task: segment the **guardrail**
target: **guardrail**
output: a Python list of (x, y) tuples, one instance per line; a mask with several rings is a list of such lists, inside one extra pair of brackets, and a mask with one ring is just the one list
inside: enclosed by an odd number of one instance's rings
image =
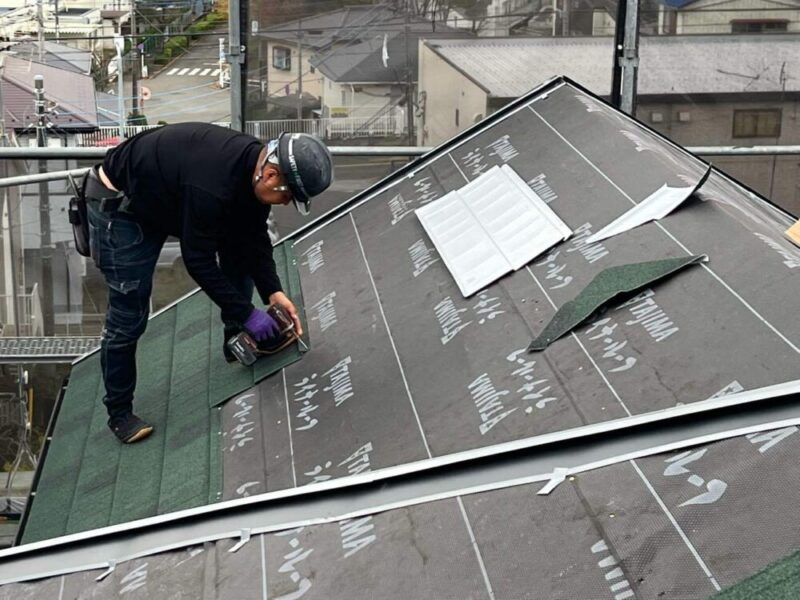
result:
[[(404, 123), (394, 115), (389, 114), (378, 117), (353, 117), (310, 119), (296, 119), (249, 121), (245, 123), (245, 132), (262, 140), (275, 139), (281, 132), (288, 131), (313, 134), (324, 139), (378, 137), (389, 137), (403, 134)], [(119, 126), (100, 126), (97, 131), (86, 133), (77, 133), (75, 137), (77, 147), (112, 147), (120, 143), (120, 139), (127, 139), (143, 131), (160, 127), (163, 125), (128, 125), (123, 128), (121, 136)], [(216, 122), (216, 126), (231, 127), (229, 122)]]
[[(5, 148), (0, 148), (0, 160), (7, 159), (102, 159), (108, 151), (107, 147), (80, 148), (76, 147), (58, 148)], [(778, 146), (707, 146), (685, 147), (690, 152), (704, 156), (783, 156), (800, 155), (800, 145), (782, 145)], [(328, 146), (333, 156), (381, 157), (394, 156), (413, 158), (423, 155), (431, 151), (433, 147), (403, 146)], [(0, 179), (0, 188), (49, 181), (62, 180), (83, 175), (87, 168), (24, 175)]]

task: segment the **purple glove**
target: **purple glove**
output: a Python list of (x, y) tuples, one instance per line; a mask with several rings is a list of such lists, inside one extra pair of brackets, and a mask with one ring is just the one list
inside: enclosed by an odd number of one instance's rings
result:
[(278, 323), (268, 314), (264, 311), (254, 308), (250, 315), (244, 324), (245, 329), (250, 333), (258, 343), (272, 337), (276, 337), (280, 335), (280, 329)]

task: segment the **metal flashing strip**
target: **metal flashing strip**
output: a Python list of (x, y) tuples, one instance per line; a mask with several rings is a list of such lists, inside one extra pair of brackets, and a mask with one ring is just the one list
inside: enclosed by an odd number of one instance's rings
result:
[(304, 524), (323, 523), (451, 497), (552, 479), (556, 468), (574, 473), (688, 446), (707, 443), (769, 429), (781, 428), (800, 423), (800, 406), (797, 402), (800, 380), (659, 411), (654, 415), (642, 415), (456, 454), (296, 488), (231, 501), (63, 537), (0, 551), (0, 584), (104, 567), (112, 560), (119, 562), (205, 541), (241, 536), (245, 528), (254, 533), (283, 530)]
[(713, 168), (709, 166), (697, 184), (690, 187), (673, 187), (666, 184), (641, 201), (607, 225), (586, 239), (586, 244), (592, 244), (623, 233), (652, 221), (663, 219), (696, 193), (709, 177)]

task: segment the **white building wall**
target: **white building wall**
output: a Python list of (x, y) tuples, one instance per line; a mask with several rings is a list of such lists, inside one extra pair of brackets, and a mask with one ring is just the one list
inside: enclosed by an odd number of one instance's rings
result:
[(323, 116), (331, 117), (371, 118), (386, 107), (389, 103), (401, 93), (399, 87), (386, 84), (342, 84), (323, 78), (325, 88), (323, 98)]
[(421, 41), (419, 56), (419, 102), (422, 107), (416, 120), (417, 140), (418, 144), (427, 146), (439, 144), (467, 128), (487, 115), (488, 93), (454, 68)]
[[(725, 2), (720, 2), (716, 0), (700, 0), (689, 5), (690, 10), (682, 10), (677, 12), (676, 34), (731, 33), (732, 29), (731, 21), (788, 20), (787, 31), (800, 31), (800, 2), (792, 1), (780, 3), (768, 0), (732, 0)], [(661, 11), (668, 10), (662, 7)]]
[[(304, 48), (302, 52), (302, 65), (299, 66), (300, 60), (300, 54), (297, 44), (286, 43), (268, 40), (266, 44), (260, 44), (258, 48), (257, 64), (267, 69), (265, 79), (267, 83), (266, 87), (269, 95), (276, 96), (296, 94), (299, 89), (299, 78), (302, 73), (302, 91), (315, 97), (321, 97), (321, 73), (311, 66), (309, 60), (314, 52), (308, 48)], [(286, 70), (276, 68), (273, 63), (275, 47), (288, 49), (291, 54), (290, 69)]]

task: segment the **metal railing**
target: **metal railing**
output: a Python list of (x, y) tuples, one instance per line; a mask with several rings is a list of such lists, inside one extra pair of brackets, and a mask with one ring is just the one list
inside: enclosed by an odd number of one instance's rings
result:
[[(109, 147), (86, 147), (82, 148), (0, 148), (0, 160), (9, 159), (40, 159), (44, 160), (59, 159), (102, 159), (108, 151)], [(800, 155), (800, 145), (783, 145), (779, 146), (709, 146), (685, 147), (690, 152), (703, 156), (787, 156)], [(388, 156), (414, 158), (421, 156), (431, 151), (432, 147), (410, 146), (328, 146), (333, 156), (384, 157)], [(47, 181), (55, 181), (82, 176), (87, 171), (86, 167), (77, 169), (39, 173), (10, 177), (0, 179), (0, 188), (18, 186)]]
[(43, 336), (43, 314), (39, 292), (38, 283), (35, 283), (30, 293), (21, 293), (16, 296), (20, 303), (19, 307), (21, 314), (17, 316), (19, 322), (15, 322), (13, 311), (10, 306), (13, 295), (9, 294), (0, 295), (0, 316), (4, 325), (2, 329), (2, 336)]
[[(378, 137), (390, 137), (404, 134), (404, 122), (393, 114), (380, 115), (382, 116), (309, 119), (262, 120), (246, 122), (245, 132), (262, 140), (274, 139), (281, 133), (286, 131), (312, 134), (324, 139)], [(120, 137), (120, 126), (100, 126), (97, 131), (75, 134), (76, 146), (81, 148), (114, 147), (122, 141), (146, 130), (157, 128), (163, 125), (129, 125), (124, 127)], [(230, 122), (219, 122), (215, 125), (230, 127)]]

